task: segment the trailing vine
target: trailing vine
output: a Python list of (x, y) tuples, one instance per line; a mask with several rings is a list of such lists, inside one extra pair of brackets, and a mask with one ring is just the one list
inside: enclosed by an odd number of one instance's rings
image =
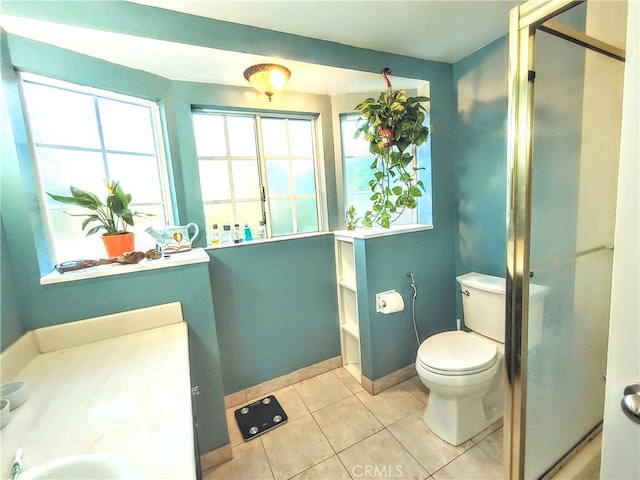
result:
[(377, 100), (368, 98), (354, 107), (363, 117), (355, 132), (355, 139), (364, 134), (364, 139), (369, 142), (369, 151), (376, 157), (371, 165), (373, 177), (370, 181), (372, 208), (365, 213), (362, 223), (365, 227), (371, 227), (375, 223), (387, 229), (406, 209), (413, 209), (417, 207), (418, 198), (422, 196), (424, 185), (417, 177), (417, 172), (422, 169), (412, 166), (413, 157), (412, 146), (417, 147), (426, 141), (430, 134), (430, 128), (424, 125), (427, 111), (421, 102), (427, 102), (430, 98), (422, 96), (407, 97), (404, 89), (393, 90), (386, 75), (390, 71), (386, 68), (382, 73), (388, 88), (386, 92), (382, 92)]

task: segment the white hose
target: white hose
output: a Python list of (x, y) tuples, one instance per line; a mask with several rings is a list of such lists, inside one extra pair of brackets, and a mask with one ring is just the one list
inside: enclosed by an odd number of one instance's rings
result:
[(417, 294), (417, 284), (415, 283), (414, 272), (408, 272), (408, 276), (410, 276), (411, 280), (411, 284), (410, 284), (413, 289), (412, 304), (412, 315), (414, 330), (418, 346), (421, 344), (417, 328), (415, 311), (415, 307)]

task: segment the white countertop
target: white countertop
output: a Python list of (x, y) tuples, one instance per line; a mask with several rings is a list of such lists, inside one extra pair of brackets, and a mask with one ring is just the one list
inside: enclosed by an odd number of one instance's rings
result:
[[(180, 315), (176, 323), (38, 354), (12, 378), (2, 377), (3, 384), (13, 380), (28, 381), (30, 395), (24, 404), (13, 410), (10, 422), (0, 431), (2, 451), (0, 477), (9, 478), (15, 450), (24, 448), (22, 460), (24, 470), (61, 457), (86, 453), (112, 453), (126, 458), (143, 479), (195, 479), (194, 447), (190, 385), (187, 327)], [(109, 317), (100, 317), (103, 323)]]

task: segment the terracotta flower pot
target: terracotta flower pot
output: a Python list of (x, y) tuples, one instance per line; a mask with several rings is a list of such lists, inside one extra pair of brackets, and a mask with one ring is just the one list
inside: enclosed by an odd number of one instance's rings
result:
[(124, 233), (121, 233), (109, 235), (103, 235), (102, 237), (108, 257), (114, 257), (121, 256), (123, 253), (135, 251), (135, 234), (131, 232)]

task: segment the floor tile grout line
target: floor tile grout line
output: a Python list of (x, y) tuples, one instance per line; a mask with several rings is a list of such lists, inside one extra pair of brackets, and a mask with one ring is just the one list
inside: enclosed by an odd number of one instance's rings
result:
[(396, 435), (394, 435), (392, 431), (387, 428), (386, 428), (391, 436), (401, 445), (404, 449), (417, 463), (419, 465), (427, 472), (427, 478), (431, 477), (435, 472), (432, 473), (424, 464), (409, 451), (401, 440), (400, 438), (396, 437)]
[(272, 479), (276, 480), (275, 479), (275, 474), (274, 474), (272, 465), (263, 442), (262, 436), (261, 435), (259, 439), (265, 457), (267, 461), (271, 475)]

